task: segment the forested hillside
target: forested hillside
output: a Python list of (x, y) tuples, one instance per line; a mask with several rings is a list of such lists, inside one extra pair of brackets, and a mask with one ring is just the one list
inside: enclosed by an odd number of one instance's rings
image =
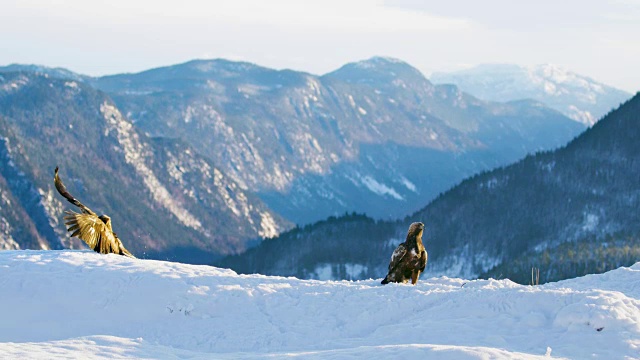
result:
[[(440, 196), (423, 209), (401, 221), (393, 223), (360, 219), (350, 225), (350, 235), (366, 231), (372, 236), (338, 235), (329, 222), (321, 227), (325, 251), (331, 251), (349, 243), (352, 249), (368, 249), (366, 255), (350, 253), (343, 258), (329, 263), (311, 260), (303, 261), (285, 245), (279, 257), (301, 268), (339, 267), (345, 264), (365, 267), (377, 277), (383, 276), (394, 245), (402, 241), (411, 222), (420, 220), (426, 224), (424, 240), (429, 256), (426, 274), (472, 277), (479, 276), (507, 276), (516, 280), (529, 279), (532, 266), (540, 268), (542, 280), (547, 281), (579, 276), (593, 270), (602, 271), (637, 261), (637, 241), (640, 229), (640, 141), (640, 94), (606, 116), (590, 129), (561, 149), (531, 155), (512, 165), (473, 176)], [(222, 262), (240, 271), (279, 274), (280, 269), (273, 266), (275, 259), (266, 256), (261, 266), (245, 268), (245, 257), (263, 258), (262, 250), (287, 239), (293, 249), (295, 241), (285, 234), (279, 238), (267, 241), (251, 252)], [(319, 230), (298, 232), (295, 237), (305, 239)], [(592, 263), (596, 251), (603, 256), (602, 263)], [(281, 274), (289, 274), (298, 272), (294, 266)], [(572, 259), (565, 264), (560, 259)]]

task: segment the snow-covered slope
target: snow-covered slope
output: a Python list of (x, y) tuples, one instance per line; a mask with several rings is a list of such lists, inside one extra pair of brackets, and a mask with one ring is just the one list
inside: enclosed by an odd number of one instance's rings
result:
[(526, 359), (549, 358), (588, 358), (611, 359), (636, 358), (640, 356), (640, 263), (603, 274), (534, 287), (518, 285), (507, 280), (484, 280), (470, 281), (448, 278), (426, 278), (417, 285), (379, 285), (379, 279), (355, 282), (306, 281), (293, 278), (238, 275), (230, 270), (149, 260), (137, 260), (85, 251), (2, 251), (0, 255), (0, 358), (191, 358), (244, 359), (267, 358), (429, 358), (446, 359), (511, 358)]
[(598, 82), (588, 77), (564, 69), (556, 65), (548, 64), (533, 66), (522, 66), (506, 64), (484, 64), (473, 68), (451, 73), (435, 73), (429, 78), (435, 83), (448, 83), (455, 84), (463, 90), (482, 99), (496, 101), (509, 101), (528, 98), (542, 102), (571, 118), (586, 125), (591, 126), (609, 111), (631, 97), (631, 94)]

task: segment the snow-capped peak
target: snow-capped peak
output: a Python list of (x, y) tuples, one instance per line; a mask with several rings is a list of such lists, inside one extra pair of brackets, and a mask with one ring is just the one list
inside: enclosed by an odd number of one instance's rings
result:
[(598, 82), (588, 77), (575, 73), (555, 64), (545, 64), (530, 66), (522, 66), (510, 64), (485, 64), (473, 68), (451, 73), (434, 73), (430, 79), (436, 83), (451, 83), (459, 86), (462, 90), (485, 100), (498, 101), (510, 101), (530, 98), (541, 102), (561, 112), (572, 119), (589, 126), (593, 124), (613, 108), (631, 97), (630, 94)]

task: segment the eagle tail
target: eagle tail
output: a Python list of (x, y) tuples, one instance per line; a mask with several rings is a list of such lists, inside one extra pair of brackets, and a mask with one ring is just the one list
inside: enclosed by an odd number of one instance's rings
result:
[(384, 285), (389, 283), (388, 276), (384, 278), (381, 283), (382, 284)]
[(130, 258), (136, 259), (136, 257), (129, 252), (125, 247), (121, 245), (120, 250), (120, 255), (126, 256)]

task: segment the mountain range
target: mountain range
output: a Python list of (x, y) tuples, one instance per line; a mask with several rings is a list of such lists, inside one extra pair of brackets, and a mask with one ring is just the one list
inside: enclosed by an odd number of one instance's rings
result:
[(179, 138), (213, 161), (244, 190), (254, 192), (273, 210), (294, 223), (303, 225), (347, 212), (364, 212), (378, 219), (396, 219), (410, 214), (462, 179), (475, 173), (515, 161), (529, 152), (561, 146), (585, 128), (535, 101), (500, 103), (483, 101), (462, 92), (456, 86), (435, 86), (416, 69), (400, 60), (376, 57), (368, 60), (348, 64), (333, 72), (320, 76), (286, 70), (277, 71), (252, 64), (217, 60), (200, 60), (134, 74), (124, 74), (93, 79), (92, 84), (110, 95), (120, 110), (142, 131), (153, 137)]
[(631, 264), (640, 258), (640, 225), (638, 221), (640, 204), (640, 115), (640, 93), (630, 100), (562, 148), (530, 155), (515, 164), (474, 175), (438, 197), (427, 206), (401, 221), (394, 222), (376, 221), (363, 215), (352, 214), (291, 231), (266, 241), (242, 254), (223, 259), (220, 264), (244, 273), (256, 273), (324, 279), (355, 279), (378, 278), (384, 276), (393, 249), (404, 240), (409, 223), (421, 220), (427, 225), (423, 239), (429, 255), (426, 276), (443, 275), (471, 278), (479, 276), (506, 277), (525, 283), (530, 280), (532, 268), (538, 268), (543, 282), (562, 279)]
[(450, 85), (433, 86), (418, 70), (403, 62), (385, 57), (352, 63), (322, 77), (296, 71), (267, 69), (253, 64), (223, 60), (198, 60), (135, 74), (122, 74), (97, 78), (39, 66), (15, 65), (0, 69), (0, 194), (0, 248), (72, 248), (84, 245), (67, 238), (60, 219), (64, 209), (71, 207), (52, 190), (52, 169), (58, 164), (71, 192), (96, 211), (108, 213), (125, 245), (138, 256), (204, 263), (224, 255), (240, 253), (264, 238), (273, 237), (288, 229), (355, 210), (378, 219), (395, 219), (410, 214), (467, 176), (515, 161), (527, 153), (561, 146), (585, 127), (536, 101), (524, 100), (502, 103), (482, 101)]
[(432, 74), (430, 78), (434, 83), (445, 83), (454, 84), (464, 91), (473, 94), (482, 99), (493, 101), (509, 101), (521, 99), (533, 99), (559, 111), (571, 118), (588, 126), (592, 126), (599, 119), (611, 110), (613, 104), (617, 105), (630, 98), (631, 94), (596, 81), (589, 77), (574, 73), (556, 65), (548, 64), (533, 66), (522, 66), (510, 64), (484, 64), (469, 69), (447, 73), (441, 72)]

